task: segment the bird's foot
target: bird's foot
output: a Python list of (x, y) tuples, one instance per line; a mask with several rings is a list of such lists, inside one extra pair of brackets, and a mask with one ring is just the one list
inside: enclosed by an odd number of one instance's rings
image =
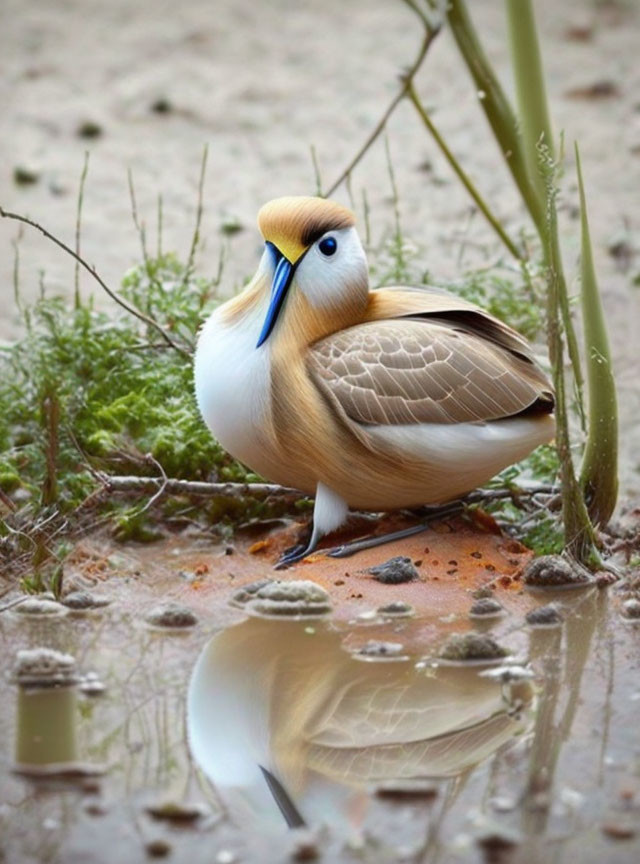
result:
[(285, 550), (275, 566), (275, 570), (282, 570), (287, 568), (291, 565), (301, 560), (313, 551), (309, 546), (309, 544), (297, 544)]

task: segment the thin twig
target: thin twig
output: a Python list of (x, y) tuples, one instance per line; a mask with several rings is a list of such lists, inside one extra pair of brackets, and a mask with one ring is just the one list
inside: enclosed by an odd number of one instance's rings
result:
[(191, 495), (203, 497), (223, 496), (237, 498), (248, 496), (264, 497), (273, 496), (288, 498), (301, 498), (310, 497), (301, 491), (275, 484), (263, 483), (222, 483), (198, 481), (191, 481), (180, 479), (160, 477), (112, 476), (101, 474), (100, 479), (106, 490), (116, 493), (125, 492), (131, 492), (143, 495), (157, 492), (161, 487), (165, 494), (178, 495)]
[(30, 226), (40, 231), (43, 235), (76, 260), (98, 283), (102, 288), (117, 304), (155, 330), (160, 334), (167, 344), (185, 356), (190, 357), (191, 353), (182, 346), (175, 342), (159, 323), (128, 303), (108, 286), (100, 276), (94, 267), (67, 245), (52, 234), (39, 223), (25, 216), (8, 211), (0, 205), (0, 217), (10, 219)]
[(421, 102), (412, 84), (408, 88), (407, 94), (423, 122), (459, 179), (495, 232), (512, 255), (518, 260), (522, 260), (523, 256), (504, 230), (499, 220), (495, 217), (469, 177), (463, 169), (435, 126), (427, 111)]
[[(361, 147), (344, 170), (324, 194), (323, 197), (329, 197), (348, 177), (383, 131), (396, 108), (408, 93), (414, 78), (421, 66), (433, 41), (440, 31), (441, 23), (430, 23), (422, 13), (418, 12), (425, 26), (425, 33), (418, 53), (413, 63), (401, 79), (401, 86), (398, 92), (391, 101), (374, 128)], [(414, 11), (418, 11), (409, 0), (404, 0)]]
[(208, 144), (205, 144), (203, 151), (198, 187), (198, 194), (196, 216), (196, 220), (190, 249), (184, 274), (182, 285), (185, 285), (192, 274), (195, 262), (195, 257), (200, 238), (200, 230), (203, 213), (203, 204), (204, 184), (205, 180), (208, 155)]
[[(76, 216), (75, 243), (75, 249), (76, 255), (80, 255), (81, 224), (85, 182), (87, 175), (89, 163), (89, 152), (85, 151), (83, 168), (81, 174), (78, 194)], [(76, 310), (80, 308), (79, 277), (79, 263), (76, 259), (74, 273), (74, 301)]]

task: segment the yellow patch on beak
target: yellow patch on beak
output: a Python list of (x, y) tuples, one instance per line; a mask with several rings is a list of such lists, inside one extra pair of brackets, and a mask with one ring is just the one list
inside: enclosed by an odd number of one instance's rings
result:
[(300, 241), (293, 237), (282, 234), (273, 234), (267, 238), (291, 264), (295, 264), (307, 249)]

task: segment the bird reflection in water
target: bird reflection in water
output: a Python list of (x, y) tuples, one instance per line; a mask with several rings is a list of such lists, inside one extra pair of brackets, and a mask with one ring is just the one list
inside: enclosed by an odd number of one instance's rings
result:
[(188, 732), (193, 756), (236, 816), (254, 821), (294, 826), (330, 822), (336, 828), (350, 829), (362, 822), (371, 790), (386, 782), (458, 777), (529, 727), (534, 690), (526, 680), (506, 685), (481, 675), (479, 666), (417, 665), (411, 659), (372, 661), (358, 659), (343, 647), (343, 635), (327, 620), (274, 620), (252, 617), (214, 636), (200, 654), (192, 674), (188, 698)]

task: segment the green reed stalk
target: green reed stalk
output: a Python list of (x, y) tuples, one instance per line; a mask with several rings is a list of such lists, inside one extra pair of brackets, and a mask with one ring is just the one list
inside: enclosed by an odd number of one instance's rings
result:
[(606, 525), (614, 510), (618, 492), (618, 473), (617, 469), (618, 441), (617, 401), (608, 336), (593, 261), (585, 193), (579, 152), (577, 142), (575, 150), (580, 199), (581, 221), (581, 296), (588, 390), (588, 421), (587, 440), (580, 473), (580, 483), (590, 516), (594, 524)]

